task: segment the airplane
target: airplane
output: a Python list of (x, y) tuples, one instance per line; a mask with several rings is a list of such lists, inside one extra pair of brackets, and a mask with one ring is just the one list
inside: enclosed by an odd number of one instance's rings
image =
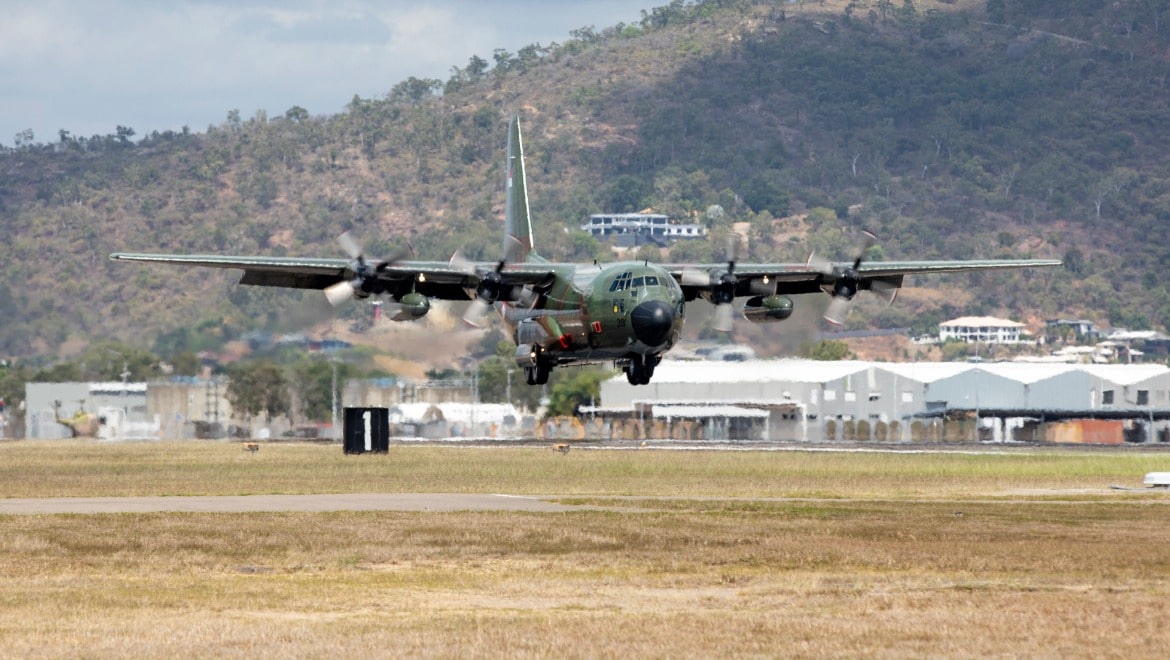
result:
[(463, 320), (477, 327), (492, 308), (500, 314), (517, 346), (514, 357), (530, 385), (546, 384), (552, 370), (558, 366), (613, 362), (633, 385), (648, 385), (660, 360), (682, 337), (686, 303), (700, 298), (716, 306), (715, 329), (731, 330), (735, 299), (745, 298), (741, 315), (754, 324), (785, 321), (794, 311), (793, 295), (825, 293), (832, 297), (825, 320), (840, 325), (857, 293), (868, 291), (891, 303), (906, 275), (1060, 266), (1061, 261), (1048, 259), (866, 262), (863, 255), (876, 239), (866, 232), (862, 248), (851, 262), (833, 262), (811, 256), (807, 263), (737, 263), (732, 239), (725, 264), (659, 264), (643, 260), (584, 264), (552, 262), (538, 255), (534, 244), (518, 115), (510, 120), (505, 166), (505, 235), (501, 259), (494, 262), (471, 262), (458, 251), (447, 261), (402, 260), (402, 252), (377, 261), (367, 259), (359, 242), (346, 233), (337, 240), (350, 259), (331, 258), (112, 253), (111, 260), (242, 270), (240, 284), (322, 290), (333, 305), (374, 296), (389, 296), (384, 315), (396, 321), (416, 320), (428, 314), (432, 299), (471, 301)]

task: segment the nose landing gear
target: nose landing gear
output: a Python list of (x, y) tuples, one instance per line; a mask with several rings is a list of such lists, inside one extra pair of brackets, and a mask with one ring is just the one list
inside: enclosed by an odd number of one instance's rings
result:
[(644, 385), (649, 383), (653, 375), (655, 367), (661, 360), (660, 356), (656, 355), (644, 355), (634, 354), (625, 368), (628, 382), (632, 385)]

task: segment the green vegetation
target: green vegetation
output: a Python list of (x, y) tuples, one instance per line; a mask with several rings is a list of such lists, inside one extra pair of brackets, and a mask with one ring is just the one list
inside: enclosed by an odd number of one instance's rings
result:
[(1151, 495), (1149, 491), (1109, 492), (1110, 484), (1137, 485), (1144, 473), (1161, 469), (1163, 454), (1151, 451), (1084, 451), (1040, 450), (978, 454), (955, 453), (685, 452), (574, 451), (567, 457), (543, 447), (496, 449), (459, 449), (395, 444), (388, 456), (346, 457), (338, 445), (264, 444), (256, 456), (242, 451), (236, 443), (187, 442), (100, 444), (89, 442), (26, 441), (0, 444), (0, 497), (167, 495), (229, 495), (275, 493), (346, 493), (383, 492), (390, 483), (395, 492), (497, 492), (602, 497), (626, 496), (705, 497), (821, 497), (828, 498), (1016, 496), (1015, 488), (1029, 488), (1034, 492), (1087, 489), (1112, 498)]
[(835, 340), (822, 340), (817, 342), (808, 344), (802, 348), (802, 356), (810, 359), (828, 361), (833, 361), (849, 359), (850, 355), (849, 347), (846, 342)]
[[(108, 264), (105, 255), (118, 250), (335, 255), (335, 235), (348, 228), (364, 236), (371, 254), (390, 254), (395, 243), (409, 243), (419, 257), (441, 258), (461, 247), (471, 258), (495, 259), (499, 250), (499, 161), (507, 115), (523, 114), (540, 250), (554, 259), (606, 259), (610, 252), (573, 230), (589, 213), (646, 208), (712, 226), (711, 243), (681, 245), (664, 258), (688, 260), (720, 254), (718, 236), (733, 223), (748, 222), (751, 241), (741, 260), (804, 260), (810, 250), (837, 258), (851, 256), (858, 228), (878, 233), (886, 259), (1064, 256), (1066, 271), (917, 279), (914, 283), (964, 293), (897, 305), (851, 322), (924, 331), (939, 318), (991, 312), (1019, 317), (1077, 316), (1138, 329), (1170, 324), (1170, 291), (1164, 279), (1170, 214), (1170, 108), (1165, 101), (1169, 10), (1163, 3), (1044, 0), (1017, 2), (677, 0), (645, 12), (637, 25), (580, 28), (562, 42), (474, 56), (446, 81), (412, 78), (393, 84), (382, 98), (354, 98), (338, 116), (313, 116), (297, 105), (277, 116), (228, 110), (220, 125), (140, 136), (122, 125), (110, 136), (79, 137), (64, 130), (50, 143), (23, 134), (16, 148), (0, 148), (0, 258), (8, 276), (0, 286), (0, 355), (58, 357), (93, 341), (150, 338), (167, 359), (255, 329), (280, 329), (299, 294), (234, 286), (234, 275)], [(355, 304), (343, 313), (357, 319), (365, 312)]]

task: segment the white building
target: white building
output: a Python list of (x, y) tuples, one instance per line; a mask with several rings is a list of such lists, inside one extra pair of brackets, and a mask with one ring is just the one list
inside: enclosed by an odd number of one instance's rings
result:
[(99, 382), (67, 382), (63, 383), (26, 383), (25, 388), (25, 439), (57, 439), (73, 437), (74, 433), (67, 422), (72, 422), (80, 434), (101, 440), (158, 439), (160, 426), (158, 415), (147, 414), (147, 383)]
[(660, 214), (638, 213), (623, 213), (621, 214), (592, 214), (588, 222), (581, 225), (581, 229), (600, 239), (615, 237), (617, 244), (624, 247), (648, 243), (663, 245), (681, 238), (706, 238), (707, 228), (699, 224), (684, 224), (672, 223), (668, 216)]
[(967, 342), (976, 342), (1001, 344), (1018, 343), (1025, 328), (1023, 323), (991, 317), (962, 317), (953, 320), (944, 322), (939, 324), (939, 335), (940, 341), (957, 340)]
[[(650, 419), (690, 418), (714, 418), (703, 438), (795, 440), (849, 439), (848, 428), (861, 440), (863, 424), (871, 439), (913, 440), (916, 426), (951, 415), (980, 424), (982, 439), (1002, 441), (1013, 438), (1013, 430), (1038, 420), (1109, 419), (1143, 423), (1145, 438), (1170, 438), (1170, 369), (1164, 365), (1114, 365), (951, 362), (933, 363), (832, 362), (784, 359), (732, 362), (663, 360), (649, 385), (630, 386), (623, 374), (601, 383), (600, 406), (590, 413), (611, 418), (636, 417), (647, 427)], [(942, 429), (936, 439), (958, 439), (961, 434)]]

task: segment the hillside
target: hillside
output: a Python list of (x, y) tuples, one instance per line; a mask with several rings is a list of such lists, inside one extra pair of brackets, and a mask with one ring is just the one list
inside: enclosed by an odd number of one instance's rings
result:
[[(297, 106), (276, 117), (226, 110), (222, 125), (139, 137), (131, 130), (0, 150), (0, 252), (6, 275), (0, 287), (0, 356), (55, 356), (107, 337), (154, 346), (163, 353), (233, 337), (248, 329), (297, 325), (286, 310), (300, 308), (300, 294), (236, 286), (234, 275), (110, 264), (112, 251), (175, 251), (199, 253), (338, 254), (334, 238), (348, 228), (364, 236), (373, 255), (407, 242), (419, 258), (444, 258), (459, 247), (475, 258), (496, 258), (502, 219), (501, 156), (508, 115), (521, 113), (539, 249), (554, 260), (609, 259), (609, 251), (575, 229), (592, 212), (646, 209), (707, 221), (715, 231), (711, 243), (676, 248), (675, 260), (719, 257), (722, 233), (734, 222), (750, 223), (750, 251), (742, 260), (803, 260), (810, 250), (840, 258), (851, 256), (859, 227), (877, 232), (883, 258), (1060, 257), (1069, 265), (1065, 271), (918, 279), (898, 304), (886, 310), (867, 305), (850, 318), (856, 326), (928, 328), (940, 319), (963, 314), (998, 314), (1034, 321), (1049, 317), (1081, 317), (1132, 328), (1165, 328), (1170, 321), (1170, 296), (1163, 278), (1170, 213), (1170, 103), (1170, 11), (1160, 3), (1097, 0), (748, 2), (744, 0), (677, 1), (646, 13), (641, 24), (577, 30), (560, 45), (533, 45), (458, 66), (449, 80), (387, 81), (385, 98), (352, 100), (342, 115), (313, 117)], [(742, 330), (747, 337), (785, 334), (784, 325)], [(810, 320), (823, 302), (798, 300)], [(795, 323), (797, 336), (814, 332), (808, 320)], [(356, 304), (344, 313), (356, 317), (370, 310)]]

